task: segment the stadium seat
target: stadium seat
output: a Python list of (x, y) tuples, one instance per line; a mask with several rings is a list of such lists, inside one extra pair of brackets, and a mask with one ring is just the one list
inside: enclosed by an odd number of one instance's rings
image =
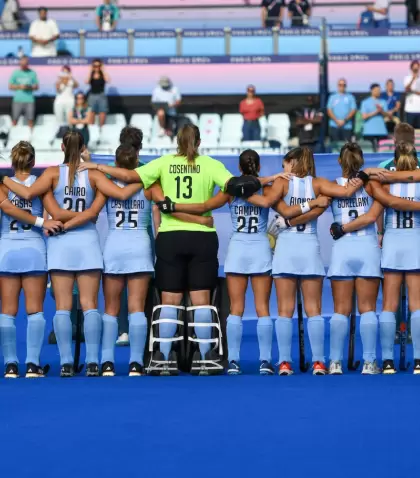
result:
[(220, 115), (216, 114), (202, 114), (199, 119), (199, 125), (202, 143), (213, 144), (213, 148), (215, 143), (218, 143), (220, 134), (221, 120)]
[(197, 114), (193, 113), (185, 113), (183, 116), (187, 117), (194, 125), (198, 125), (198, 123), (199, 123)]
[(0, 115), (0, 132), (7, 133), (5, 134), (9, 133), (10, 130), (12, 126), (12, 120), (10, 116), (8, 115)]
[(242, 115), (238, 114), (224, 114), (221, 123), (220, 144), (221, 147), (238, 147), (242, 139), (242, 133), (243, 119)]
[(245, 141), (241, 143), (241, 150), (250, 149), (256, 150), (260, 150), (264, 149), (263, 142), (261, 141)]
[(373, 145), (371, 141), (363, 140), (359, 140), (361, 141), (358, 141), (359, 146), (361, 147), (364, 153), (373, 153), (374, 151)]
[(41, 124), (35, 125), (32, 133), (32, 144), (37, 152), (38, 149), (43, 150), (51, 150), (51, 145), (55, 138), (57, 132), (56, 123), (51, 124), (45, 123)]
[(110, 148), (114, 153), (120, 143), (119, 139), (121, 128), (115, 124), (105, 124), (100, 131), (99, 142), (101, 148)]
[(94, 148), (96, 148), (98, 143), (100, 139), (100, 130), (98, 125), (94, 124), (95, 125), (88, 125), (89, 133), (89, 143), (88, 147), (89, 149)]
[(170, 137), (166, 136), (162, 136), (164, 137), (154, 137), (150, 143), (149, 147), (159, 149), (169, 149), (174, 148), (174, 144)]
[(20, 141), (30, 141), (31, 139), (31, 130), (28, 126), (22, 125), (18, 125), (10, 129), (7, 145), (10, 150), (14, 145)]
[(144, 138), (150, 138), (151, 136), (152, 125), (153, 123), (152, 116), (149, 114), (133, 114), (130, 119), (130, 125), (131, 125), (138, 128), (142, 130)]
[(125, 127), (127, 123), (124, 114), (114, 114), (106, 116), (106, 120), (105, 125), (112, 125), (117, 128), (118, 128), (118, 131)]
[(268, 121), (266, 116), (262, 116), (259, 120), (261, 132), (261, 140), (265, 140), (267, 137), (267, 135)]
[(39, 166), (51, 166), (59, 164), (61, 164), (63, 159), (62, 155), (58, 154), (57, 152), (51, 151), (40, 151), (36, 156), (36, 165)]
[(57, 120), (54, 114), (46, 114), (44, 115), (39, 115), (36, 117), (35, 124), (37, 126), (48, 125), (52, 125), (58, 129)]
[(267, 133), (267, 140), (271, 141), (280, 142), (282, 149), (287, 148), (288, 142), (290, 135), (290, 120), (288, 114), (270, 114), (268, 118)]

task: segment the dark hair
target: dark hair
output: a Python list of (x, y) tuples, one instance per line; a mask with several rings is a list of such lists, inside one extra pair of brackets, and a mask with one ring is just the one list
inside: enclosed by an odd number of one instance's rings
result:
[(80, 164), (80, 156), (83, 149), (85, 145), (84, 143), (84, 139), (80, 132), (76, 131), (67, 131), (63, 137), (64, 153), (65, 153), (64, 164), (68, 164), (69, 168), (69, 186), (72, 187), (73, 186), (78, 167)]
[(133, 126), (128, 125), (123, 128), (120, 133), (120, 144), (128, 144), (132, 146), (136, 151), (140, 151), (142, 147), (143, 133), (140, 129)]
[(399, 142), (395, 149), (395, 158), (396, 169), (399, 171), (413, 171), (417, 168), (418, 162), (417, 153), (413, 143)]
[(259, 154), (255, 151), (250, 149), (247, 149), (240, 154), (239, 160), (239, 164), (243, 174), (248, 175), (254, 176), (258, 177), (258, 174), (260, 166), (260, 158)]
[(309, 175), (315, 178), (316, 173), (314, 158), (312, 150), (307, 147), (298, 147), (293, 149), (286, 154), (283, 159), (284, 162), (289, 162), (294, 161), (295, 163), (292, 168), (292, 173), (301, 178)]
[[(87, 106), (87, 98), (84, 92), (80, 90), (75, 93), (75, 99), (76, 101), (78, 96), (83, 96), (84, 101), (84, 105)], [(77, 100), (76, 103), (77, 105)]]
[(48, 12), (48, 8), (43, 6), (41, 6), (38, 8), (38, 12), (44, 11)]
[(370, 86), (370, 90), (372, 90), (377, 87), (379, 87), (381, 86), (377, 83), (372, 83)]
[(414, 65), (418, 65), (419, 67), (420, 63), (418, 60), (413, 60), (410, 64), (410, 69), (412, 69)]
[(386, 83), (390, 83), (390, 82), (394, 83), (394, 80), (390, 78), (390, 79), (387, 80)]
[(11, 154), (11, 158), (12, 166), (15, 171), (28, 171), (34, 166), (35, 162), (35, 152), (34, 148), (30, 142), (24, 141), (19, 141), (12, 149)]
[(121, 144), (117, 149), (115, 154), (116, 158), (116, 162), (117, 166), (122, 168), (131, 170), (135, 169), (138, 165), (137, 150), (130, 144)]
[(357, 172), (361, 169), (364, 163), (363, 151), (359, 145), (355, 143), (346, 143), (341, 149), (339, 159), (342, 169), (342, 173), (344, 177), (350, 178), (355, 176)]
[(103, 64), (101, 59), (99, 58), (95, 58), (92, 62), (92, 64), (96, 63), (100, 63), (101, 65)]
[(187, 124), (180, 129), (177, 135), (177, 142), (178, 146), (177, 151), (177, 156), (181, 156), (186, 157), (189, 163), (193, 163), (195, 159), (198, 155), (198, 149), (200, 142), (200, 132), (197, 126), (191, 124)]
[(415, 131), (413, 127), (407, 123), (399, 123), (399, 124), (395, 126), (394, 133), (394, 137), (395, 143), (404, 142), (414, 144), (415, 140)]

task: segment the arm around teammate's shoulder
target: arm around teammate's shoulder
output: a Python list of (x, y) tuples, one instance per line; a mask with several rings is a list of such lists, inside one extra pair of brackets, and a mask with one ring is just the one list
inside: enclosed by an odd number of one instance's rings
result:
[(383, 206), (402, 211), (420, 211), (420, 202), (412, 201), (401, 198), (390, 194), (387, 186), (382, 186), (379, 182), (375, 181), (370, 181), (369, 183), (371, 187), (372, 195), (374, 199), (380, 202)]
[(348, 184), (347, 187), (338, 185), (337, 183), (334, 183), (324, 178), (314, 178), (313, 183), (316, 194), (321, 194), (325, 196), (339, 198), (347, 198), (353, 196), (357, 190), (363, 186), (363, 181), (359, 179), (355, 181), (355, 185)]
[(96, 188), (103, 194), (108, 197), (111, 197), (120, 200), (125, 200), (129, 198), (134, 194), (143, 188), (143, 183), (130, 184), (124, 187), (119, 187), (112, 181), (99, 171), (93, 170), (89, 172), (89, 176), (93, 181)]
[(89, 162), (85, 162), (80, 164), (78, 171), (79, 172), (86, 170), (97, 170), (104, 174), (106, 174), (120, 181), (128, 183), (140, 183), (142, 182), (138, 173), (136, 171), (138, 170), (131, 170), (110, 166)]
[(8, 177), (4, 177), (3, 184), (9, 189), (20, 197), (24, 199), (29, 200), (43, 195), (47, 192), (52, 189), (54, 177), (58, 176), (57, 175), (57, 167), (48, 167), (44, 172), (32, 185), (28, 187), (14, 181)]

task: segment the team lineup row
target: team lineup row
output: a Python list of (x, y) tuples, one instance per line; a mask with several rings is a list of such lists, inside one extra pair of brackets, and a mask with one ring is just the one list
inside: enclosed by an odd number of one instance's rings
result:
[[(151, 319), (150, 334), (151, 358), (146, 371), (158, 375), (177, 374), (184, 357), (189, 356), (189, 371), (204, 375), (223, 372), (221, 326), (209, 292), (217, 286), (217, 236), (208, 212), (229, 203), (233, 227), (225, 265), (231, 312), (227, 318), (228, 374), (240, 374), (240, 351), (245, 295), (249, 278), (254, 292), (260, 353), (260, 374), (274, 374), (271, 353), (274, 324), (269, 313), (269, 297), (274, 277), (278, 303), (278, 316), (275, 322), (281, 376), (293, 373), (291, 356), (292, 322), (298, 280), (303, 294), (314, 374), (326, 375), (324, 344), (325, 321), (321, 314), (321, 298), (324, 270), (319, 251), (316, 222), (331, 202), (334, 218), (331, 232), (335, 240), (328, 275), (333, 285), (334, 313), (330, 321), (331, 343), (329, 373), (342, 374), (341, 363), (354, 290), (357, 294), (364, 359), (363, 374), (379, 373), (376, 358), (377, 317), (375, 310), (380, 282), (383, 276), (384, 307), (379, 319), (384, 373), (394, 373), (393, 348), (400, 288), (404, 276), (407, 283), (416, 373), (420, 371), (420, 305), (413, 290), (419, 285), (420, 254), (415, 247), (420, 224), (420, 179), (415, 148), (407, 143), (398, 143), (395, 153), (396, 173), (377, 169), (363, 170), (363, 153), (356, 144), (344, 145), (339, 158), (343, 176), (335, 182), (316, 177), (313, 154), (306, 147), (293, 150), (284, 157), (284, 172), (270, 178), (258, 178), (260, 156), (250, 149), (241, 154), (239, 164), (241, 176), (235, 179), (219, 161), (198, 154), (200, 139), (198, 128), (188, 125), (178, 134), (178, 154), (162, 157), (138, 168), (138, 154), (141, 147), (141, 131), (129, 127), (129, 137), (116, 151), (116, 168), (81, 161), (85, 146), (80, 133), (68, 133), (63, 140), (64, 164), (47, 169), (38, 180), (31, 173), (36, 154), (30, 144), (21, 142), (12, 151), (13, 178), (4, 177), (0, 201), (3, 212), (0, 245), (0, 263), (2, 307), (0, 330), (6, 377), (18, 377), (15, 321), (20, 290), (24, 289), (28, 319), (27, 350), (27, 377), (41, 377), (46, 373), (39, 360), (46, 326), (42, 310), (48, 271), (56, 297), (56, 313), (53, 320), (60, 356), (62, 377), (74, 375), (70, 313), (74, 280), (78, 283), (84, 318), (87, 376), (115, 376), (114, 353), (121, 293), (128, 286), (130, 352), (129, 375), (138, 376), (145, 374), (143, 359), (149, 324), (144, 312), (149, 282), (153, 271), (161, 302)], [(156, 263), (152, 254), (151, 223), (152, 199), (163, 213), (156, 241)], [(102, 253), (94, 221), (105, 206), (109, 230)], [(102, 275), (106, 310), (102, 317), (98, 312), (97, 299)], [(179, 319), (185, 291), (189, 295), (188, 319)], [(272, 207), (280, 214), (269, 228), (268, 211)], [(54, 218), (42, 224), (43, 207)], [(273, 256), (268, 233), (277, 237)], [(46, 244), (39, 226), (50, 232)], [(216, 184), (222, 190), (213, 197)]]

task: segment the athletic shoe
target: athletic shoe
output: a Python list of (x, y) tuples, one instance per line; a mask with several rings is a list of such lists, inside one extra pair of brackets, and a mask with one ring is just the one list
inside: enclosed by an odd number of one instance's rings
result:
[(396, 374), (397, 372), (394, 365), (394, 361), (392, 360), (384, 360), (383, 363), (383, 374)]
[(376, 360), (375, 360), (372, 362), (365, 361), (363, 365), (363, 368), (361, 373), (364, 375), (374, 375), (379, 374), (381, 373), (381, 369), (377, 366)]
[(414, 362), (414, 367), (413, 374), (420, 374), (420, 359), (415, 359)]
[(115, 370), (114, 363), (108, 361), (104, 363), (103, 363), (101, 367), (101, 376), (106, 377), (113, 377), (117, 374), (115, 374)]
[(292, 368), (291, 363), (284, 361), (279, 365), (278, 375), (283, 376), (289, 376), (293, 374), (294, 373)]
[(264, 360), (263, 362), (262, 360), (260, 366), (259, 371), (260, 375), (264, 375), (262, 376), (269, 375), (274, 375), (275, 371), (272, 365), (269, 361)]
[(118, 338), (116, 342), (116, 345), (119, 346), (129, 346), (130, 344), (129, 339), (129, 335), (126, 333), (122, 333)]
[(341, 375), (343, 374), (341, 361), (331, 361), (329, 367), (328, 373), (331, 375)]
[(72, 364), (63, 364), (61, 367), (60, 373), (60, 377), (64, 378), (73, 377), (74, 375), (74, 368)]
[(99, 375), (99, 369), (98, 364), (94, 363), (88, 363), (86, 367), (86, 377), (98, 377)]
[(43, 367), (32, 363), (28, 363), (27, 366), (25, 378), (41, 378), (45, 377), (48, 372), (50, 368), (49, 364)]
[(19, 372), (17, 363), (10, 363), (6, 365), (4, 377), (7, 378), (19, 378)]
[(131, 362), (129, 366), (129, 376), (132, 377), (137, 377), (145, 375), (144, 369), (143, 365), (142, 365), (137, 362)]
[(319, 361), (315, 361), (313, 365), (313, 375), (326, 375), (328, 372), (326, 367), (324, 363)]
[(238, 375), (242, 373), (241, 371), (239, 362), (234, 361), (230, 361), (228, 365), (227, 374), (230, 375)]

